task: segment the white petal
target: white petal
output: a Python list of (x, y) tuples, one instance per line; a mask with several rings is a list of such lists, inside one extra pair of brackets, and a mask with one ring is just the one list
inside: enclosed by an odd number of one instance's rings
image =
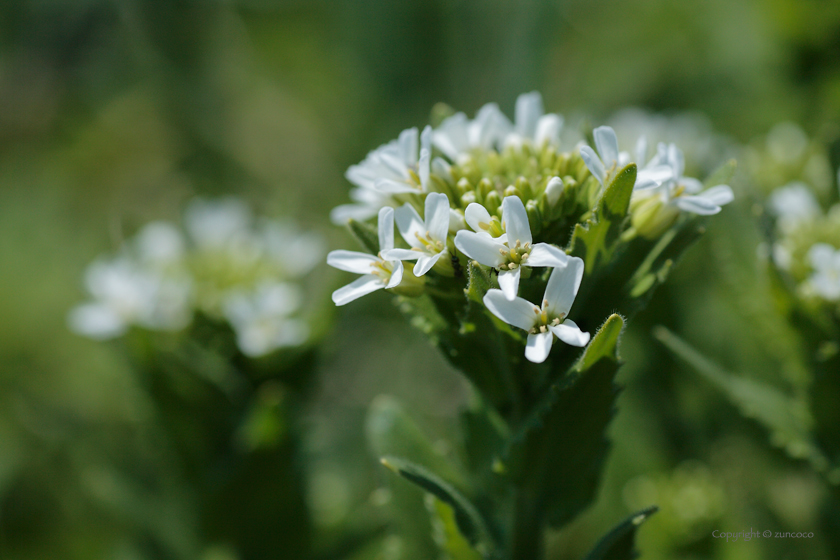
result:
[(431, 151), (426, 149), (420, 151), (420, 158), (418, 164), (418, 175), (420, 180), (422, 192), (427, 192), (430, 173)]
[(519, 96), (516, 101), (515, 110), (515, 120), (516, 132), (521, 136), (533, 139), (536, 131), (537, 121), (543, 114), (544, 110), (541, 95), (537, 92), (530, 92)]
[(451, 172), (451, 168), (450, 164), (440, 157), (434, 157), (431, 163), (431, 172), (437, 175), (441, 178), (448, 182), (453, 182)]
[(385, 285), (380, 278), (374, 275), (370, 274), (361, 277), (349, 284), (333, 292), (332, 299), (336, 305), (341, 306), (372, 292), (385, 287)]
[(509, 196), (504, 199), (502, 205), (502, 217), (509, 242), (513, 246), (518, 240), (523, 244), (532, 242), (532, 238), (526, 209), (521, 199), (517, 196)]
[(395, 194), (418, 193), (419, 191), (417, 187), (407, 182), (403, 182), (390, 179), (378, 179), (375, 183), (375, 189), (379, 192), (386, 194)]
[(732, 189), (726, 185), (720, 185), (709, 188), (698, 195), (698, 196), (709, 200), (718, 206), (722, 206), (734, 200), (734, 195)]
[(683, 152), (674, 144), (670, 144), (668, 147), (668, 158), (673, 168), (675, 177), (682, 177), (685, 169), (684, 156)]
[(548, 307), (551, 316), (568, 315), (578, 291), (584, 271), (584, 264), (581, 258), (575, 257), (570, 257), (565, 267), (556, 267), (552, 272), (548, 281), (544, 298), (548, 303)]
[(689, 177), (681, 177), (678, 181), (680, 185), (684, 187), (687, 194), (693, 195), (698, 193), (703, 190), (703, 184), (698, 179)]
[(398, 261), (407, 260), (411, 261), (420, 258), (423, 254), (423, 252), (400, 248), (396, 248), (381, 252), (384, 260), (391, 261)]
[(671, 167), (662, 165), (660, 166), (646, 167), (638, 170), (636, 182), (634, 186), (634, 190), (642, 190), (658, 186), (664, 182), (674, 179), (673, 171)]
[(449, 215), (449, 232), (454, 233), (466, 229), (466, 224), (464, 215), (458, 210), (450, 208)]
[(123, 319), (108, 306), (98, 303), (90, 303), (77, 306), (71, 311), (68, 317), (68, 326), (75, 333), (98, 340), (104, 340), (117, 337), (127, 332), (127, 326)]
[(345, 204), (333, 208), (330, 213), (330, 219), (333, 224), (338, 225), (345, 225), (349, 220), (364, 221), (376, 215), (376, 209), (367, 205), (357, 204)]
[(501, 290), (508, 301), (512, 301), (517, 298), (519, 284), (521, 273), (521, 268), (519, 267), (513, 270), (503, 270), (498, 273), (498, 280)]
[(642, 134), (637, 140), (635, 152), (637, 166), (641, 167), (645, 166), (648, 148), (648, 144), (646, 136)]
[(447, 196), (442, 193), (431, 193), (426, 197), (425, 206), (425, 210), (426, 226), (432, 239), (444, 242), (446, 241), (449, 228), (449, 202)]
[(808, 259), (814, 269), (819, 270), (828, 269), (830, 264), (834, 257), (835, 251), (831, 245), (824, 243), (817, 243), (812, 246), (808, 252)]
[(474, 231), (479, 232), (485, 231), (480, 226), (481, 223), (489, 224), (492, 218), (486, 208), (480, 204), (473, 202), (468, 205), (465, 211), (465, 219), (467, 223)]
[(525, 358), (534, 363), (542, 363), (549, 355), (554, 337), (550, 331), (545, 333), (531, 334), (528, 335), (525, 353)]
[(619, 152), (617, 137), (613, 129), (607, 126), (602, 126), (593, 130), (593, 135), (597, 150), (605, 167), (610, 167), (618, 162)]
[(497, 267), (507, 260), (502, 255), (499, 250), (504, 250), (505, 246), (492, 238), (488, 235), (483, 235), (465, 230), (457, 232), (455, 239), (455, 246), (463, 253), (470, 258), (475, 260), (484, 265), (493, 267)]
[(394, 261), (394, 267), (388, 282), (385, 288), (393, 288), (399, 285), (403, 277), (404, 273), (404, 267), (402, 261)]
[(570, 258), (563, 250), (551, 245), (544, 243), (539, 243), (532, 246), (528, 258), (523, 264), (530, 267), (554, 267), (565, 266)]
[(420, 256), (417, 261), (413, 270), (414, 275), (418, 277), (425, 275), (435, 264), (447, 251), (445, 250), (435, 255), (431, 255), (420, 253), (418, 253)]
[(591, 147), (587, 146), (580, 146), (580, 154), (591, 174), (602, 184), (604, 183), (606, 176), (606, 170), (601, 160)]
[(457, 160), (458, 155), (468, 147), (468, 140), (467, 133), (468, 119), (464, 113), (459, 112), (443, 120), (439, 127), (432, 133), (432, 143), (442, 152), (453, 161)]
[(327, 264), (338, 269), (358, 274), (369, 274), (371, 270), (371, 264), (378, 262), (379, 259), (375, 256), (359, 252), (343, 250), (333, 250), (327, 256)]
[(416, 235), (425, 236), (426, 232), (425, 224), (415, 209), (407, 203), (395, 210), (395, 221), (400, 232), (405, 241), (412, 247), (422, 247)]
[(394, 248), (394, 212), (392, 208), (388, 207), (380, 209), (378, 216), (378, 235), (380, 252)]
[(673, 200), (673, 203), (679, 208), (684, 211), (701, 215), (712, 215), (721, 211), (721, 207), (710, 200), (696, 196), (680, 196)]
[(402, 131), (399, 137), (399, 155), (401, 160), (408, 166), (413, 166), (417, 163), (418, 145), (418, 132), (417, 128), (412, 128)]
[(493, 289), (488, 290), (483, 299), (485, 305), (496, 317), (509, 324), (525, 330), (530, 330), (535, 324), (539, 316), (535, 310), (536, 306), (528, 301), (518, 297), (511, 301), (507, 299), (501, 290)]
[(567, 344), (574, 346), (581, 347), (585, 346), (590, 341), (590, 334), (582, 332), (576, 324), (572, 321), (567, 319), (559, 325), (553, 326), (549, 326), (550, 331), (556, 335), (559, 339)]
[(539, 147), (545, 142), (547, 142), (555, 147), (559, 145), (560, 133), (564, 121), (563, 117), (556, 114), (548, 114), (541, 117), (537, 123), (535, 137), (535, 145)]

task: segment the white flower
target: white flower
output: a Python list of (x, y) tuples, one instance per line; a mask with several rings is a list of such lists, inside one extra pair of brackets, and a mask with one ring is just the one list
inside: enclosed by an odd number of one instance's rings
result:
[(453, 162), (458, 163), (461, 156), (468, 154), (475, 149), (488, 150), (493, 149), (499, 140), (510, 131), (510, 123), (495, 103), (488, 103), (479, 110), (474, 120), (470, 121), (464, 113), (458, 113), (445, 119), (438, 128), (433, 131), (432, 140), (433, 144)]
[(735, 199), (732, 190), (728, 185), (718, 185), (703, 191), (703, 184), (697, 179), (683, 176), (685, 165), (682, 151), (675, 145), (660, 143), (657, 149), (657, 153), (645, 169), (671, 168), (671, 177), (658, 184), (654, 182), (640, 186), (637, 181), (635, 191), (645, 193), (658, 194), (663, 202), (686, 212), (702, 215), (712, 215), (721, 211), (721, 207)]
[(261, 240), (268, 255), (281, 266), (286, 277), (296, 278), (304, 276), (322, 261), (324, 252), (324, 241), (320, 235), (301, 232), (289, 222), (269, 221), (267, 220), (261, 224)]
[(392, 258), (387, 255), (388, 251), (393, 249), (394, 241), (394, 209), (387, 207), (379, 210), (378, 225), (378, 232), (380, 248), (379, 256), (358, 252), (342, 250), (336, 250), (329, 253), (326, 260), (329, 265), (339, 269), (364, 275), (351, 283), (333, 292), (332, 299), (339, 307), (376, 290), (386, 288), (393, 288), (400, 284), (403, 274), (403, 265), (399, 258)]
[(520, 95), (517, 99), (515, 106), (515, 121), (512, 132), (508, 134), (504, 145), (520, 146), (526, 140), (531, 142), (535, 147), (540, 148), (547, 142), (555, 147), (559, 145), (560, 132), (562, 128), (564, 120), (562, 116), (555, 114), (545, 114), (541, 95), (536, 91)]
[[(597, 150), (597, 154), (591, 147), (585, 145), (580, 147), (580, 154), (590, 172), (602, 185), (606, 184), (607, 178), (620, 169), (633, 161), (629, 153), (619, 151), (617, 138), (613, 128), (606, 126), (602, 126), (593, 130), (593, 135)], [(642, 167), (641, 164), (645, 157), (647, 146), (645, 139), (641, 137), (638, 142), (636, 148), (637, 175), (634, 189), (642, 189), (657, 186), (671, 176), (671, 169), (667, 166), (655, 164)]]
[(778, 225), (782, 231), (789, 232), (799, 224), (821, 215), (821, 209), (819, 204), (810, 189), (803, 183), (794, 182), (787, 185), (773, 192), (770, 197), (769, 202), (771, 208), (778, 219)]
[(441, 193), (430, 193), (425, 199), (425, 221), (421, 218), (413, 207), (407, 204), (397, 209), (395, 215), (397, 226), (403, 238), (413, 248), (409, 250), (397, 248), (382, 252), (383, 257), (390, 260), (418, 260), (412, 272), (418, 277), (426, 274), (447, 251), (447, 238), (450, 221), (450, 208), (447, 196)]
[(393, 194), (413, 193), (417, 194), (427, 192), (431, 166), (432, 129), (428, 125), (419, 136), (417, 128), (405, 129), (398, 138), (371, 151), (361, 163), (351, 166), (345, 174), (346, 178), (356, 186), (349, 195), (357, 204), (341, 205), (331, 211), (331, 220), (338, 225), (346, 223), (349, 219), (366, 220), (376, 215), (380, 208), (394, 205)]
[[(545, 243), (532, 244), (532, 237), (527, 212), (520, 198), (515, 195), (504, 198), (502, 205), (502, 226), (505, 230), (505, 236), (494, 238), (488, 233), (463, 230), (458, 232), (455, 238), (455, 245), (462, 253), (486, 266), (490, 266), (499, 270), (498, 279), (503, 294), (510, 302), (516, 298), (521, 274), (521, 266), (538, 267), (556, 267), (565, 266), (569, 258), (561, 249)], [(488, 215), (475, 225), (474, 229), (486, 230), (490, 228)], [(474, 212), (467, 220), (473, 220), (479, 209)]]
[(808, 253), (809, 261), (814, 271), (808, 282), (813, 291), (823, 298), (830, 301), (840, 301), (840, 250), (825, 243), (819, 243), (812, 246)]
[(488, 291), (483, 300), (485, 305), (496, 317), (509, 324), (527, 331), (528, 335), (525, 356), (530, 362), (541, 363), (548, 357), (555, 336), (569, 345), (583, 347), (589, 342), (590, 334), (581, 331), (577, 325), (567, 317), (578, 291), (584, 271), (584, 263), (580, 258), (570, 257), (565, 265), (554, 269), (549, 279), (541, 308), (526, 300), (518, 297), (511, 301), (499, 290), (492, 289)]
[(185, 253), (185, 240), (180, 230), (172, 224), (165, 222), (159, 221), (149, 223), (141, 229), (135, 237), (134, 244), (138, 255), (141, 260), (150, 264), (164, 266), (178, 263), (183, 257)]
[(147, 267), (142, 267), (125, 256), (111, 261), (96, 261), (89, 266), (85, 275), (85, 286), (95, 301), (80, 305), (73, 309), (68, 318), (69, 328), (78, 334), (101, 340), (113, 338), (124, 334), (132, 324), (155, 330), (177, 330), (186, 326), (190, 319), (190, 286), (188, 282), (165, 278)]
[(192, 201), (185, 210), (184, 217), (184, 225), (193, 242), (200, 248), (217, 249), (227, 246), (249, 234), (252, 221), (252, 214), (247, 204), (239, 198), (229, 197), (211, 201), (199, 198)]
[(419, 137), (417, 128), (405, 129), (397, 139), (370, 152), (363, 162), (348, 169), (346, 176), (351, 182), (364, 189), (370, 189), (388, 194), (413, 193), (427, 192), (430, 170), (432, 130), (428, 125)]
[(298, 286), (286, 283), (267, 283), (258, 286), (254, 292), (249, 294), (235, 291), (229, 294), (223, 306), (223, 312), (236, 334), (237, 343), (242, 353), (250, 357), (262, 356), (278, 348), (300, 345), (306, 341), (309, 331), (306, 322), (288, 316), (298, 309), (303, 299)]

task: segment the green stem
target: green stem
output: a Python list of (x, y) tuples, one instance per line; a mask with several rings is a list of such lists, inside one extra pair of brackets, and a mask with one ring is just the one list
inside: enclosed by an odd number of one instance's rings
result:
[(516, 492), (512, 534), (510, 560), (541, 560), (545, 557), (544, 518), (539, 498), (533, 490), (528, 488), (519, 488)]

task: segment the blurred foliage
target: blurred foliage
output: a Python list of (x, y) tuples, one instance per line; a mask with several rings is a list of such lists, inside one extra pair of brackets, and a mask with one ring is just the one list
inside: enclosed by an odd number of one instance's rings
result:
[[(161, 426), (157, 402), (117, 349), (75, 337), (65, 327), (66, 312), (83, 297), (80, 280), (84, 266), (151, 219), (176, 219), (183, 203), (195, 194), (240, 194), (269, 216), (291, 216), (349, 247), (350, 237), (327, 224), (328, 209), (347, 200), (343, 170), (410, 123), (425, 122), (432, 104), (440, 100), (471, 113), (486, 101), (496, 100), (508, 113), (517, 94), (539, 88), (553, 111), (602, 117), (630, 104), (654, 111), (705, 113), (714, 129), (744, 144), (783, 121), (799, 122), (808, 136), (825, 142), (831, 168), (837, 170), (840, 103), (840, 4), (815, 0), (716, 0), (700, 3), (655, 0), (423, 2), (327, 0), (277, 1), (8, 0), (0, 5), (0, 309), (0, 555), (9, 559), (169, 558), (200, 548), (205, 559), (234, 559), (240, 553), (217, 541), (197, 543), (187, 508), (192, 502), (156, 439)], [(770, 304), (772, 292), (754, 249), (764, 237), (753, 210), (754, 194), (741, 178), (739, 195), (629, 327), (622, 349), (625, 365), (618, 415), (610, 431), (614, 444), (596, 506), (549, 540), (549, 558), (581, 558), (614, 523), (653, 500), (663, 508), (638, 531), (637, 545), (649, 559), (733, 559), (832, 558), (819, 521), (827, 488), (806, 465), (767, 445), (767, 435), (649, 336), (653, 325), (663, 324), (724, 367), (792, 392), (805, 384), (804, 348)], [(323, 345), (314, 394), (305, 411), (306, 500), (312, 510), (319, 544), (355, 550), (351, 558), (424, 558), (451, 519), (434, 503), (443, 527), (431, 528), (422, 493), (389, 478), (363, 443), (367, 408), (378, 393), (394, 394), (419, 422), (436, 454), (450, 454), (457, 411), (466, 398), (463, 383), (423, 339), (402, 322), (383, 294), (346, 308)], [(815, 532), (808, 541), (769, 539), (733, 543), (711, 537), (713, 529), (735, 532), (751, 528)], [(413, 502), (428, 525), (393, 518), (394, 503)], [(372, 540), (358, 538), (388, 518), (396, 521)], [(825, 192), (838, 188), (831, 173)]]

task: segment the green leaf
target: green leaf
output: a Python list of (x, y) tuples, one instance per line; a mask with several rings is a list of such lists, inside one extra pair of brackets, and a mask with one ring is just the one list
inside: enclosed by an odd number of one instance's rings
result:
[(437, 498), (452, 508), (455, 522), (460, 532), (483, 558), (495, 558), (497, 547), (488, 530), (485, 521), (474, 505), (452, 486), (436, 475), (423, 467), (395, 457), (385, 457), (381, 459), (383, 465)]
[(443, 558), (447, 560), (481, 560), (481, 556), (464, 537), (458, 529), (453, 508), (442, 501), (431, 495), (427, 495), (427, 507), (432, 518), (433, 538), (443, 554)]
[(532, 491), (541, 501), (540, 507), (544, 511), (551, 526), (559, 527), (567, 523), (591, 503), (595, 496), (609, 446), (605, 433), (613, 414), (618, 389), (613, 380), (620, 365), (617, 347), (624, 320), (619, 316), (613, 315), (600, 328), (584, 354), (563, 378), (550, 388), (547, 396), (524, 423), (522, 429), (512, 440), (508, 455), (513, 475), (519, 485)]
[(737, 163), (735, 159), (731, 159), (723, 164), (708, 176), (704, 182), (704, 187), (707, 188), (723, 184), (728, 184), (734, 176), (737, 167)]
[(593, 550), (588, 554), (584, 560), (632, 560), (638, 557), (638, 553), (634, 549), (635, 534), (640, 525), (659, 510), (657, 506), (652, 506), (632, 515), (614, 528), (602, 538)]
[(771, 442), (775, 445), (783, 448), (794, 458), (808, 460), (817, 471), (824, 472), (828, 466), (827, 459), (813, 441), (812, 430), (814, 422), (806, 403), (783, 393), (774, 387), (748, 378), (732, 375), (706, 358), (678, 337), (660, 325), (654, 329), (654, 336), (675, 354), (691, 366), (708, 381), (724, 393), (745, 417), (753, 418), (767, 429), (771, 435)]
[(366, 250), (375, 255), (379, 253), (379, 249), (378, 228), (366, 222), (362, 222), (351, 219), (348, 223), (348, 227), (353, 235)]
[(630, 164), (619, 171), (604, 191), (591, 218), (584, 224), (576, 224), (572, 238), (569, 253), (584, 260), (587, 271), (592, 271), (600, 264), (608, 262), (615, 249), (625, 225), (629, 204), (636, 178), (637, 169), (635, 164)]

